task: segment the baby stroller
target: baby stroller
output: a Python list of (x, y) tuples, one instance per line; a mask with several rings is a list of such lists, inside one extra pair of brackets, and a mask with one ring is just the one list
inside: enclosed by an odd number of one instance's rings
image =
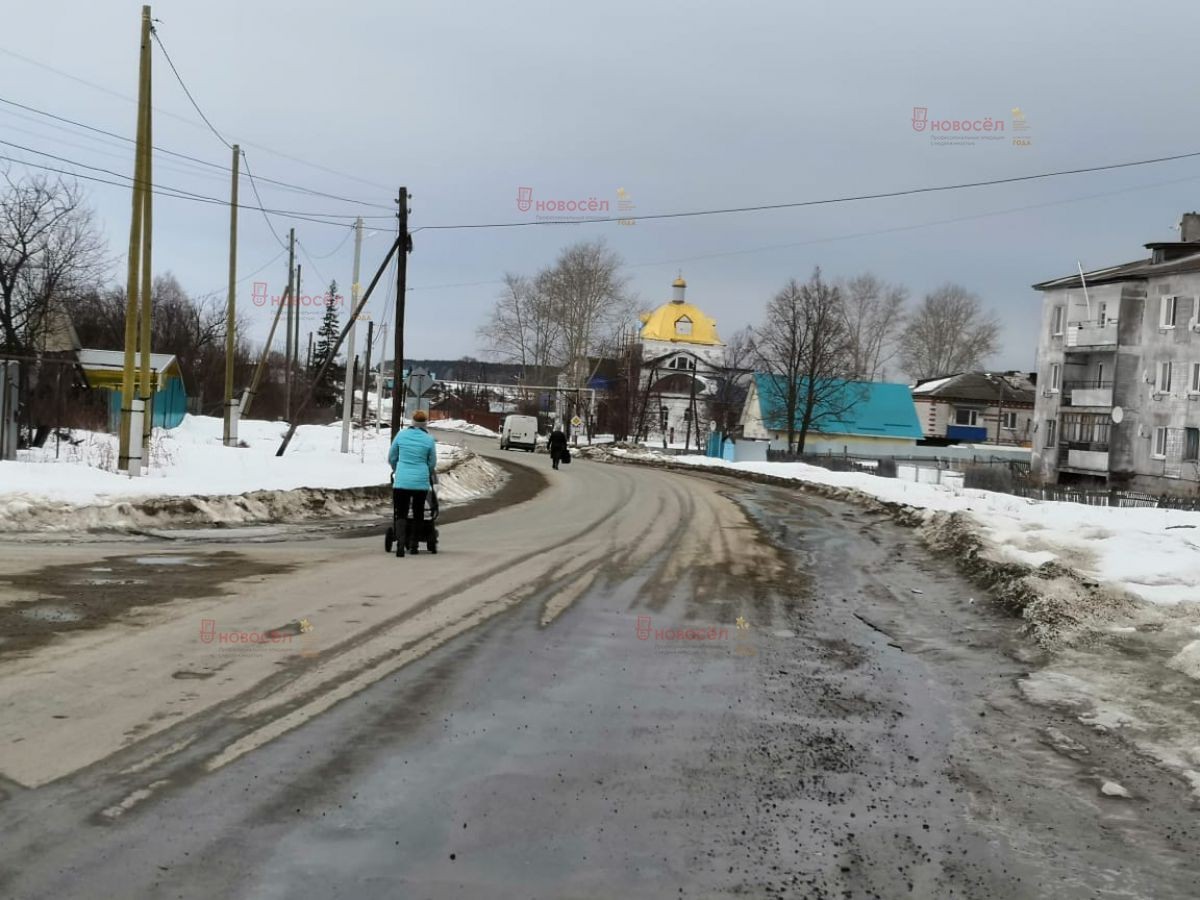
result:
[[(432, 485), (426, 497), (425, 515), (421, 525), (421, 532), (417, 539), (419, 543), (425, 542), (428, 552), (436, 554), (438, 551), (438, 531), (436, 524), (439, 513), (436, 487)], [(392, 525), (388, 528), (385, 537), (385, 551), (391, 553), (396, 545), (398, 535), (404, 543), (399, 546), (407, 547), (410, 542), (407, 540), (413, 526), (413, 512), (410, 506), (408, 517), (402, 526), (393, 513)]]

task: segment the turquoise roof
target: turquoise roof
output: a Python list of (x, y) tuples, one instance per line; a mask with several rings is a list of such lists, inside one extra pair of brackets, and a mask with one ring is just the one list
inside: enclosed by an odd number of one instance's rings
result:
[[(920, 440), (924, 437), (909, 388), (906, 384), (836, 380), (830, 382), (832, 389), (827, 403), (818, 405), (810, 431), (825, 434), (834, 434), (889, 437)], [(787, 430), (785, 420), (786, 411), (784, 379), (766, 374), (755, 373), (755, 384), (764, 426), (770, 431), (782, 432)], [(795, 429), (800, 429), (802, 408), (797, 410)], [(802, 379), (798, 384), (803, 399), (807, 381)], [(830, 412), (831, 408), (840, 412)]]

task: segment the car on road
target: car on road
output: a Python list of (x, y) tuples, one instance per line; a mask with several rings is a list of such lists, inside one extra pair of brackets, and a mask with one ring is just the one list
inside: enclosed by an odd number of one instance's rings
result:
[(500, 439), (500, 450), (522, 449), (532, 452), (536, 449), (537, 444), (538, 422), (535, 416), (515, 415), (509, 415), (503, 421)]

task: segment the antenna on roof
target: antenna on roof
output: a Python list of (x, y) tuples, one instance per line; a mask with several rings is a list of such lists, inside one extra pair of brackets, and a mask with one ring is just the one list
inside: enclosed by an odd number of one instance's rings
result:
[(1085, 277), (1082, 268), (1081, 264), (1077, 259), (1077, 266), (1080, 274), (1081, 282), (1085, 298), (1085, 302), (1087, 306), (1087, 317), (1090, 322), (1091, 319), (1091, 312), (1090, 301), (1087, 290)]

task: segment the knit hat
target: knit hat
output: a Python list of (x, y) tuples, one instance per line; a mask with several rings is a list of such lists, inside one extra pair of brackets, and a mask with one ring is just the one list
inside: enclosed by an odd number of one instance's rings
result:
[(412, 422), (415, 424), (426, 424), (428, 417), (425, 411), (417, 409), (412, 416)]

